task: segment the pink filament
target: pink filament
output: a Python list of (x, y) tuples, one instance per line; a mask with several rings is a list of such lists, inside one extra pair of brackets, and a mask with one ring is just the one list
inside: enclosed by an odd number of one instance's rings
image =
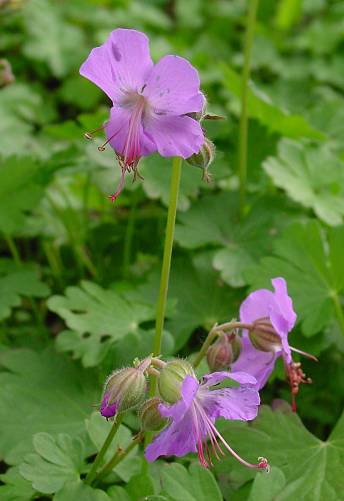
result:
[(292, 351), (312, 360), (318, 362), (319, 360), (313, 355), (298, 349), (291, 346), (289, 346), (291, 350)]
[(140, 128), (142, 121), (142, 117), (145, 105), (145, 99), (140, 95), (134, 109), (130, 119), (128, 133), (122, 154), (125, 167), (129, 170), (132, 168), (135, 169), (140, 158), (141, 149), (140, 146)]
[[(193, 408), (194, 426), (197, 438), (197, 445), (198, 453), (201, 465), (207, 468), (209, 465), (204, 456), (203, 443), (203, 439), (200, 427), (199, 419), (200, 417), (206, 430), (206, 435), (209, 437), (214, 455), (219, 461), (218, 451), (223, 455), (225, 455), (218, 443), (217, 438), (221, 441), (224, 447), (242, 464), (247, 467), (259, 470), (264, 469), (268, 472), (269, 468), (268, 460), (260, 456), (258, 464), (252, 464), (246, 461), (237, 454), (228, 444), (216, 428), (202, 407), (197, 401), (194, 401)], [(209, 458), (209, 452), (207, 444), (206, 448)], [(212, 464), (210, 458), (208, 463)]]
[(122, 191), (124, 186), (125, 178), (125, 170), (122, 166), (121, 171), (121, 177), (120, 182), (117, 189), (115, 193), (109, 196), (110, 199), (113, 203), (116, 200)]
[[(123, 190), (125, 179), (125, 172), (132, 170), (136, 172), (136, 168), (140, 158), (141, 149), (140, 144), (140, 130), (145, 104), (145, 99), (139, 95), (137, 101), (134, 107), (130, 118), (128, 131), (123, 150), (121, 155), (117, 155), (121, 169), (121, 177), (119, 185), (115, 193), (109, 196), (110, 199), (113, 203), (118, 197)], [(104, 151), (106, 145), (120, 133), (123, 127), (120, 127), (115, 133), (100, 146), (98, 148), (99, 151)], [(84, 135), (88, 139), (92, 139), (93, 133), (94, 133), (102, 129), (102, 127)]]

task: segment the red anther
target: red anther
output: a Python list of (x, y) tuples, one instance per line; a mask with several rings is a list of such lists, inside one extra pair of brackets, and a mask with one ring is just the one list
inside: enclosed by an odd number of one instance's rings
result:
[(299, 388), (300, 383), (307, 384), (311, 384), (312, 380), (306, 376), (301, 367), (301, 363), (297, 362), (298, 363), (293, 362), (286, 366), (286, 371), (290, 384), (292, 400), (292, 411), (296, 413), (296, 403), (295, 396), (298, 394)]
[(270, 471), (270, 466), (267, 459), (264, 457), (259, 457), (258, 460), (258, 468), (260, 469), (264, 469), (268, 474)]

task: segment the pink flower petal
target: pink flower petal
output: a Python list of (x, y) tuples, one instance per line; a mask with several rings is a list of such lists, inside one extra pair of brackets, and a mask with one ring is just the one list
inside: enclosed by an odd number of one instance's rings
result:
[(144, 121), (144, 129), (146, 134), (155, 142), (158, 151), (162, 157), (180, 156), (185, 159), (189, 157), (194, 153), (198, 153), (204, 141), (204, 135), (200, 124), (195, 120), (187, 116), (161, 116), (157, 117), (150, 117)]
[(289, 297), (287, 287), (286, 281), (282, 278), (279, 277), (272, 279), (272, 283), (275, 290), (274, 299), (275, 297), (275, 303), (274, 307), (271, 312), (271, 319), (272, 323), (276, 322), (276, 327), (274, 326), (276, 330), (280, 330), (285, 332), (289, 332), (294, 326), (296, 321), (297, 316), (293, 309), (293, 303), (291, 298)]
[(261, 289), (251, 293), (247, 297), (243, 302), (240, 307), (240, 318), (241, 322), (247, 323), (251, 323), (260, 318), (269, 317), (270, 311), (270, 306), (274, 300), (274, 293), (266, 289)]
[(230, 388), (212, 391), (209, 397), (210, 403), (207, 407), (209, 416), (214, 419), (216, 419), (220, 416), (231, 420), (242, 420), (247, 421), (252, 420), (257, 416), (260, 399), (258, 391), (251, 387), (243, 386), (239, 388)]
[(205, 381), (205, 383), (201, 385), (203, 386), (209, 387), (217, 384), (221, 382), (227, 378), (231, 379), (241, 384), (246, 384), (255, 385), (257, 382), (253, 376), (246, 372), (230, 372), (222, 371), (220, 372), (216, 372), (205, 375), (203, 378)]
[(145, 456), (148, 461), (151, 462), (155, 460), (160, 456), (169, 456), (174, 455), (180, 457), (190, 452), (197, 452), (197, 438), (195, 434), (194, 425), (191, 410), (184, 415), (182, 420), (174, 421), (155, 438), (151, 444), (149, 444), (145, 451)]
[(115, 29), (110, 35), (104, 44), (93, 49), (86, 60), (82, 65), (80, 69), (80, 74), (92, 81), (106, 93), (114, 103), (122, 98), (127, 92), (134, 91), (140, 91), (144, 85), (145, 81), (153, 66), (149, 51), (149, 39), (142, 33), (134, 30), (124, 29)]
[(233, 372), (242, 371), (248, 373), (254, 377), (257, 381), (256, 388), (259, 390), (264, 387), (270, 375), (274, 368), (275, 362), (278, 356), (280, 356), (281, 352), (277, 353), (268, 353), (255, 349), (246, 335), (242, 340), (242, 347), (240, 355), (236, 362), (231, 366)]
[[(123, 155), (128, 135), (130, 119), (132, 115), (131, 111), (125, 108), (113, 107), (112, 106), (109, 120), (105, 125), (106, 136), (111, 146), (118, 154)], [(141, 121), (138, 127), (140, 156), (147, 156), (156, 151), (156, 144), (152, 141), (143, 128)]]
[(200, 90), (200, 81), (197, 70), (184, 58), (177, 56), (167, 55), (162, 58), (154, 67), (147, 80), (143, 94), (149, 99), (154, 111), (169, 114), (181, 115), (192, 112), (197, 112), (201, 111), (204, 101), (204, 97)]

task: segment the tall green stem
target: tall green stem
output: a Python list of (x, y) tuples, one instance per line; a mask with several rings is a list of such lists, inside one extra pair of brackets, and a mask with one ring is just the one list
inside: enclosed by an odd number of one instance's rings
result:
[[(153, 356), (159, 356), (161, 351), (162, 337), (166, 307), (170, 271), (172, 252), (174, 237), (175, 223), (179, 190), (181, 176), (182, 158), (174, 157), (172, 165), (172, 170), (170, 188), (170, 196), (167, 219), (163, 258), (161, 273), (160, 286), (157, 308), (155, 334), (153, 342)], [(156, 392), (157, 380), (156, 376), (150, 375), (150, 397), (154, 396)], [(149, 443), (152, 437), (152, 432), (147, 432), (145, 438), (145, 444)], [(148, 462), (143, 462), (143, 472), (147, 472)]]
[(97, 470), (102, 461), (104, 457), (106, 452), (111, 444), (119, 428), (123, 418), (123, 415), (118, 415), (107, 437), (104, 442), (104, 443), (97, 456), (90, 470), (85, 479), (85, 484), (91, 484), (95, 478), (97, 474)]
[(247, 150), (248, 128), (248, 83), (250, 76), (250, 65), (252, 44), (258, 6), (259, 0), (248, 0), (249, 4), (248, 9), (246, 28), (244, 46), (244, 60), (242, 73), (241, 90), (241, 111), (239, 127), (239, 203), (240, 215), (243, 216), (245, 205), (247, 169)]
[(181, 174), (182, 159), (176, 156), (173, 160), (170, 190), (170, 197), (168, 211), (164, 248), (162, 268), (161, 273), (160, 288), (157, 309), (155, 335), (153, 343), (153, 356), (159, 356), (161, 351), (162, 337), (167, 298), (171, 261), (174, 236), (176, 214), (179, 189)]

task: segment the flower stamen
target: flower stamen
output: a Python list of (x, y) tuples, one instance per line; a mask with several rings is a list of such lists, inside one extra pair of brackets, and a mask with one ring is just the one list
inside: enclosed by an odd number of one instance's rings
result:
[(101, 152), (105, 151), (105, 147), (112, 139), (118, 135), (121, 130), (120, 128), (116, 133), (114, 133), (109, 139), (108, 138), (106, 142), (99, 146), (98, 145), (98, 150)]
[(88, 131), (84, 133), (84, 138), (88, 140), (93, 140), (93, 138), (94, 134), (100, 131), (104, 130), (104, 125), (92, 131), (88, 132)]
[(299, 386), (301, 383), (306, 384), (311, 384), (312, 382), (311, 378), (308, 378), (301, 368), (301, 363), (292, 362), (292, 363), (286, 366), (286, 373), (289, 380), (290, 384), (292, 403), (292, 412), (296, 412), (297, 408), (296, 403), (296, 396), (299, 391)]
[(121, 178), (117, 189), (115, 193), (110, 195), (109, 196), (109, 200), (110, 198), (111, 202), (115, 202), (115, 201), (118, 197), (122, 191), (124, 186), (125, 178), (125, 169), (123, 168), (121, 168)]
[[(251, 464), (239, 456), (228, 444), (218, 431), (209, 417), (202, 407), (195, 401), (193, 405), (194, 420), (195, 430), (196, 428), (198, 454), (199, 456), (201, 465), (208, 468), (208, 464), (205, 459), (202, 441), (202, 438), (199, 433), (200, 426), (199, 425), (197, 413), (202, 420), (206, 431), (206, 435), (210, 440), (215, 457), (219, 460), (216, 450), (220, 451), (223, 456), (224, 454), (218, 442), (219, 439), (225, 448), (242, 464), (247, 467), (259, 470), (264, 470), (268, 472), (270, 469), (267, 459), (259, 456), (257, 464)], [(212, 461), (208, 462), (212, 465)]]
[(291, 350), (292, 351), (301, 355), (307, 358), (317, 362), (319, 361), (318, 358), (313, 355), (298, 349), (291, 346), (289, 346)]
[(141, 150), (140, 145), (140, 128), (142, 120), (142, 117), (145, 106), (145, 99), (143, 96), (139, 96), (135, 105), (134, 109), (130, 118), (129, 125), (128, 133), (123, 150), (122, 154), (124, 166), (127, 168), (135, 170), (135, 169), (140, 159), (140, 154)]

